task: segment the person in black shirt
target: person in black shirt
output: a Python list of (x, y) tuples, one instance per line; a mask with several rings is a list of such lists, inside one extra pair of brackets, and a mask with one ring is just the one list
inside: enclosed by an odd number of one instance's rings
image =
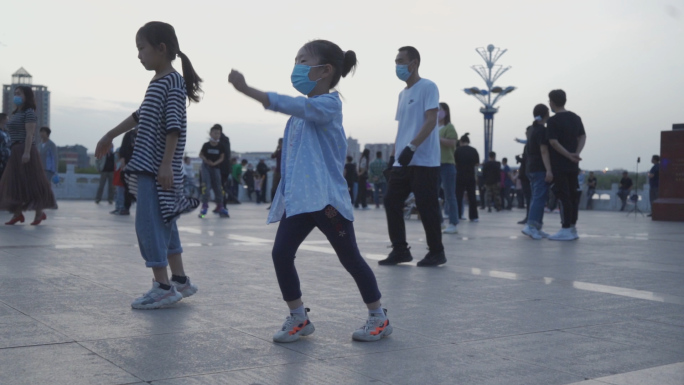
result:
[(100, 174), (100, 179), (95, 200), (95, 204), (99, 204), (102, 198), (104, 188), (106, 183), (108, 185), (107, 196), (109, 204), (113, 203), (114, 190), (113, 179), (115, 168), (115, 159), (114, 146), (112, 145), (106, 155), (97, 161), (97, 167)]
[(347, 162), (344, 167), (343, 174), (348, 186), (349, 191), (352, 204), (354, 203), (354, 193), (353, 189), (354, 183), (356, 183), (358, 179), (357, 169), (356, 164), (353, 163), (353, 157), (347, 155)]
[(463, 207), (463, 200), (464, 192), (467, 193), (469, 210), (469, 220), (476, 222), (479, 221), (476, 195), (475, 191), (476, 185), (476, 178), (475, 169), (479, 164), (479, 155), (476, 149), (470, 146), (469, 134), (467, 133), (460, 138), (460, 146), (455, 149), (455, 159), (457, 172), (456, 175), (456, 198), (460, 217), (462, 217), (464, 212)]
[[(119, 149), (119, 154), (122, 161), (121, 169), (123, 170), (130, 161), (132, 157), (138, 130), (136, 126), (136, 128), (126, 133), (123, 137), (121, 146)], [(124, 206), (123, 210), (119, 211), (118, 214), (123, 216), (130, 215), (130, 207), (135, 199), (134, 195), (130, 191), (126, 178), (121, 178), (124, 185)]]
[(200, 188), (201, 192), (202, 207), (199, 216), (202, 219), (207, 213), (208, 209), (209, 191), (208, 186), (212, 189), (214, 193), (216, 205), (216, 212), (222, 217), (228, 217), (229, 215), (223, 204), (223, 198), (221, 180), (221, 173), (220, 166), (225, 158), (225, 147), (220, 144), (221, 132), (220, 126), (216, 125), (210, 129), (210, 141), (205, 143), (200, 152), (200, 157), (203, 161), (200, 172), (201, 176), (201, 184)]
[[(651, 169), (648, 174), (649, 182), (649, 199), (651, 207), (651, 212), (653, 209), (653, 205), (654, 201), (658, 198), (659, 186), (659, 167), (660, 159), (659, 155), (653, 155), (652, 160), (653, 165)], [(653, 214), (648, 214), (649, 218)]]
[(550, 106), (555, 115), (548, 119), (546, 133), (553, 177), (552, 189), (556, 197), (561, 203), (561, 210), (562, 230), (548, 238), (552, 240), (566, 241), (578, 239), (577, 231), (575, 227), (578, 215), (578, 208), (577, 197), (580, 154), (584, 147), (586, 139), (586, 134), (580, 117), (574, 113), (565, 109), (566, 95), (563, 90), (554, 90), (549, 93)]
[(587, 201), (586, 208), (587, 210), (592, 209), (593, 209), (593, 196), (595, 193), (597, 185), (597, 179), (594, 174), (593, 172), (589, 172), (589, 175), (587, 179)]
[(489, 160), (482, 166), (483, 177), (486, 189), (486, 199), (488, 210), (490, 213), (493, 200), (496, 211), (501, 211), (501, 163), (496, 160), (496, 152), (489, 152)]
[(525, 133), (526, 137), (523, 153), (521, 157), (516, 156), (516, 161), (520, 163), (520, 166), (518, 172), (518, 179), (520, 180), (522, 187), (522, 198), (518, 197), (519, 202), (524, 201), (523, 205), (519, 205), (519, 208), (523, 208), (522, 206), (526, 209), (526, 215), (524, 219), (518, 222), (518, 224), (527, 224), (532, 193), (531, 186), (527, 171), (528, 145), (532, 128), (532, 126), (528, 126)]
[(627, 170), (622, 173), (622, 178), (620, 182), (617, 195), (621, 199), (622, 203), (620, 211), (624, 211), (629, 194), (633, 186), (633, 182), (631, 178), (629, 178)]
[(521, 232), (536, 240), (549, 237), (549, 235), (542, 230), (544, 213), (544, 208), (547, 202), (549, 193), (549, 184), (553, 179), (553, 174), (551, 171), (551, 164), (548, 147), (546, 143), (546, 129), (545, 124), (549, 118), (549, 108), (543, 104), (539, 104), (535, 106), (533, 111), (534, 121), (531, 127), (528, 131), (528, 140), (526, 148), (526, 164), (525, 169), (531, 184), (531, 201), (529, 207), (527, 224)]
[(266, 197), (267, 181), (268, 179), (267, 175), (270, 169), (265, 163), (263, 159), (260, 159), (257, 165), (256, 170), (257, 171), (255, 184), (258, 184), (257, 189), (257, 203), (266, 203)]

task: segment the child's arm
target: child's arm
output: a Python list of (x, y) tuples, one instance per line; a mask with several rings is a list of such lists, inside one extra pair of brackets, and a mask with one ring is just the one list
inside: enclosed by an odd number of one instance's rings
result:
[(95, 155), (98, 159), (103, 157), (108, 153), (112, 143), (113, 139), (126, 132), (129, 131), (135, 127), (137, 123), (132, 114), (128, 116), (128, 117), (113, 129), (103, 136), (96, 146), (96, 150)]
[(261, 103), (266, 108), (270, 107), (270, 103), (268, 95), (264, 92), (258, 90), (248, 86), (243, 75), (239, 71), (232, 70), (228, 77), (228, 81), (235, 87), (235, 89), (249, 97), (250, 97)]
[(293, 97), (271, 93), (265, 93), (250, 87), (246, 83), (243, 75), (233, 69), (229, 76), (229, 82), (232, 83), (237, 90), (258, 101), (267, 109), (315, 122), (320, 123), (330, 122), (334, 116), (341, 113), (341, 103), (339, 98), (327, 97), (324, 95), (315, 98)]
[(174, 176), (173, 175), (172, 164), (173, 158), (177, 147), (180, 134), (177, 130), (168, 134), (166, 137), (165, 149), (163, 158), (158, 172), (157, 179), (163, 189), (168, 190), (172, 188)]

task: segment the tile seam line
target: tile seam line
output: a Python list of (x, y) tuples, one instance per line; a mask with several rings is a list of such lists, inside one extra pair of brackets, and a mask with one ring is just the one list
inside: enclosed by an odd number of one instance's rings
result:
[(145, 382), (149, 383), (149, 381), (146, 381), (138, 376), (132, 373), (120, 366), (115, 363), (111, 360), (101, 355), (89, 348), (78, 342), (76, 342), (77, 345), (88, 351), (107, 362), (108, 362), (119, 369), (135, 378), (140, 380), (141, 382)]

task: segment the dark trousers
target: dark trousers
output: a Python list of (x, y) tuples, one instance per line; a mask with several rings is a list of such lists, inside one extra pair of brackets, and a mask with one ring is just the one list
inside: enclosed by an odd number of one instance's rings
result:
[(287, 218), (283, 216), (278, 228), (272, 253), (272, 257), (278, 282), (285, 301), (292, 301), (302, 297), (300, 283), (294, 262), (298, 248), (316, 226), (325, 235), (336, 253), (342, 265), (352, 276), (356, 283), (364, 302), (368, 304), (378, 301), (381, 297), (374, 274), (361, 255), (357, 245), (353, 224), (339, 213), (336, 209), (329, 205), (323, 210), (317, 212), (300, 214)]
[(411, 192), (415, 193), (415, 201), (426, 235), (427, 244), (431, 253), (438, 253), (444, 250), (442, 242), (440, 206), (438, 198), (438, 184), (440, 172), (440, 167), (407, 166), (409, 167), (394, 167), (390, 174), (387, 194), (384, 202), (390, 239), (393, 247), (404, 248), (408, 247), (404, 218), (404, 211), (405, 202)]
[(354, 203), (355, 207), (359, 207), (360, 204), (363, 208), (367, 207), (367, 182), (368, 178), (366, 177), (360, 177), (358, 183), (358, 190), (356, 200)]
[(129, 211), (132, 204), (135, 198), (133, 194), (131, 192), (130, 194), (129, 186), (127, 182), (125, 177), (122, 177), (122, 178), (124, 185), (124, 207), (125, 211)]
[(650, 201), (651, 213), (653, 210), (653, 204), (658, 198), (659, 187), (650, 187), (649, 192), (649, 203)]
[(479, 219), (478, 212), (478, 206), (476, 194), (476, 184), (474, 178), (460, 178), (458, 173), (457, 175), (456, 186), (456, 198), (459, 212), (462, 217), (464, 212), (463, 207), (463, 199), (464, 193), (467, 193), (469, 210), (469, 220)]
[(554, 172), (554, 177), (551, 188), (555, 196), (560, 203), (562, 228), (570, 228), (571, 226), (576, 224), (578, 217), (578, 201), (577, 197), (578, 191), (578, 183), (577, 172)]
[(595, 189), (593, 188), (589, 188), (587, 192), (587, 198), (586, 209), (593, 209), (593, 197), (595, 194)]
[(281, 174), (279, 171), (273, 173), (272, 185), (271, 192), (271, 202), (273, 201), (279, 184), (281, 179)]
[(620, 211), (621, 210), (622, 211), (625, 209), (627, 201), (627, 199), (629, 196), (630, 190), (628, 189), (619, 189), (617, 194), (620, 199), (622, 203)]

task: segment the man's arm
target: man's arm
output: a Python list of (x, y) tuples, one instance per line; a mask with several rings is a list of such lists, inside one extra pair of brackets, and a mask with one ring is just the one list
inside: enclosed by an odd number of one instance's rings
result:
[(546, 182), (550, 182), (553, 180), (553, 176), (551, 167), (551, 163), (549, 153), (548, 146), (544, 144), (542, 144), (541, 146), (540, 144), (540, 149), (542, 157), (542, 160), (546, 170), (546, 174), (545, 179)]
[(578, 144), (576, 153), (579, 157), (579, 155), (582, 151), (585, 145), (586, 139), (586, 135), (582, 135), (578, 137)]
[(578, 162), (582, 160), (581, 159), (578, 154), (573, 154), (566, 150), (564, 146), (559, 143), (557, 139), (549, 139), (549, 144), (559, 153), (570, 160), (575, 163), (580, 163)]
[(418, 147), (425, 141), (436, 127), (438, 109), (436, 107), (435, 109), (427, 110), (425, 113), (425, 120), (418, 134), (410, 143), (415, 146)]

